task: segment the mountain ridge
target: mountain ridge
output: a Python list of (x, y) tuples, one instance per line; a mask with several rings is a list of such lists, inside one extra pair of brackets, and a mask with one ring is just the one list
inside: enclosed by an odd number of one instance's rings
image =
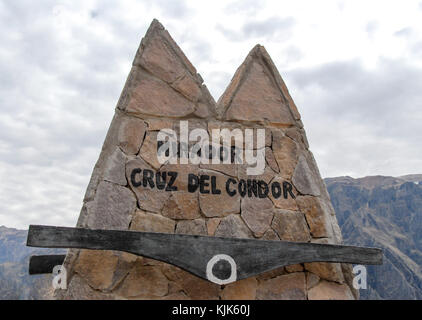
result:
[(360, 291), (362, 299), (422, 299), (422, 236), (422, 175), (407, 175), (399, 177), (379, 176), (371, 176), (356, 179), (349, 177), (326, 178), (325, 182), (342, 231), (345, 244), (381, 247), (384, 251), (384, 264), (380, 266), (368, 266), (368, 289)]
[(30, 276), (28, 273), (29, 259), (31, 255), (44, 254), (55, 254), (59, 252), (64, 252), (61, 250), (53, 249), (31, 248), (26, 246), (27, 230), (22, 230), (0, 226), (0, 300), (23, 300), (50, 299), (51, 289), (51, 275), (40, 275)]

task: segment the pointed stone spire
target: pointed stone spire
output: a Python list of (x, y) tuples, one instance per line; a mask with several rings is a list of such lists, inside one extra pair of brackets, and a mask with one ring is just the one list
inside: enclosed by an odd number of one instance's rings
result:
[[(112, 229), (274, 240), (333, 243), (341, 243), (341, 235), (327, 191), (307, 142), (306, 135), (296, 107), (282, 79), (268, 54), (261, 45), (255, 46), (235, 74), (229, 86), (216, 105), (196, 70), (161, 24), (155, 19), (142, 40), (120, 98), (100, 155), (92, 174), (86, 193), (77, 226), (94, 229)], [(350, 266), (331, 263), (308, 263), (284, 267), (261, 275), (232, 283), (224, 287), (199, 278), (174, 266), (157, 261), (120, 252), (80, 250), (70, 250), (64, 263), (68, 273), (68, 290), (55, 292), (58, 298), (71, 299), (285, 299), (352, 298)], [(212, 129), (265, 129), (265, 168), (261, 175), (247, 176), (247, 164), (161, 164), (157, 158), (157, 135), (160, 129), (171, 129), (181, 134), (180, 120), (188, 120), (189, 129), (203, 129), (210, 134)], [(194, 176), (205, 183), (198, 189), (189, 188), (188, 176)], [(267, 193), (257, 197), (257, 182)]]
[(257, 44), (250, 52), (242, 64), (236, 72), (230, 84), (218, 102), (218, 113), (226, 120), (249, 121), (274, 124), (288, 126), (294, 125), (297, 120), (300, 120), (300, 115), (283, 81), (270, 57), (263, 46)]
[(129, 76), (124, 90), (118, 104), (118, 108), (129, 113), (161, 117), (183, 117), (190, 116), (204, 118), (211, 116), (215, 111), (215, 102), (203, 82), (201, 77), (191, 63), (158, 20), (154, 19), (141, 43), (134, 60), (132, 70)]

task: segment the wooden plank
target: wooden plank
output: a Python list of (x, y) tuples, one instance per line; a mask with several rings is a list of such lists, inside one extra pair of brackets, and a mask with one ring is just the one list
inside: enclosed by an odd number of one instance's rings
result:
[[(253, 276), (284, 266), (308, 262), (334, 262), (358, 264), (382, 264), (382, 249), (339, 245), (246, 239), (225, 238), (202, 236), (128, 231), (108, 230), (93, 230), (89, 229), (31, 225), (28, 232), (27, 245), (37, 247), (60, 248), (72, 248), (123, 251), (169, 263), (179, 267), (200, 277), (218, 283), (219, 278), (224, 284), (228, 274), (235, 274), (234, 278), (238, 280)], [(210, 263), (212, 269), (210, 274)], [(218, 275), (217, 280), (213, 278)]]
[(41, 274), (52, 273), (54, 267), (58, 265), (62, 265), (65, 258), (65, 255), (35, 255), (30, 257), (29, 266), (29, 273), (30, 275)]

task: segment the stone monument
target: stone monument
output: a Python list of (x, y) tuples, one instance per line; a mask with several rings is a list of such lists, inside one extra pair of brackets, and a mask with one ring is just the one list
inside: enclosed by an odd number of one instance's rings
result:
[[(142, 40), (115, 111), (114, 116), (86, 192), (77, 226), (82, 228), (97, 229), (130, 230), (214, 236), (338, 244), (342, 241), (339, 226), (324, 183), (309, 147), (299, 112), (274, 64), (263, 46), (255, 45), (236, 72), (224, 94), (216, 103), (194, 67), (161, 24), (155, 19)], [(220, 285), (207, 281), (166, 263), (118, 251), (105, 251), (70, 249), (64, 262), (68, 275), (68, 290), (57, 290), (55, 296), (59, 299), (335, 299), (354, 299), (359, 297), (352, 286), (350, 265), (337, 263), (307, 263), (288, 266), (225, 285)], [(255, 132), (265, 128), (264, 143), (253, 145), (242, 144), (243, 151), (250, 149), (265, 155), (264, 166), (260, 173), (250, 176), (247, 163), (162, 163), (158, 161), (159, 133), (168, 130), (182, 136), (187, 123), (190, 131), (203, 128), (211, 137), (213, 128)]]

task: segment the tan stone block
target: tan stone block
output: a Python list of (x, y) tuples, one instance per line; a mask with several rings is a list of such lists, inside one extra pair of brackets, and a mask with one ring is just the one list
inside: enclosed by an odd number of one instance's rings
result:
[(229, 106), (234, 94), (240, 85), (242, 78), (246, 68), (246, 60), (236, 71), (229, 85), (226, 89), (223, 94), (220, 98), (217, 103), (217, 110), (220, 115), (222, 116)]
[(146, 212), (139, 210), (137, 210), (133, 216), (130, 229), (135, 231), (150, 232), (174, 233), (175, 227), (175, 222), (170, 219), (157, 214)]
[(198, 193), (188, 193), (183, 191), (181, 192), (173, 192), (167, 201), (163, 208), (162, 215), (169, 218), (179, 220), (191, 219), (195, 219), (201, 217), (200, 212), (198, 198)]
[(159, 134), (155, 131), (148, 131), (145, 137), (145, 139), (139, 153), (139, 156), (144, 160), (152, 167), (156, 170), (160, 168), (162, 164), (158, 161), (157, 154), (157, 134)]
[(237, 178), (237, 174), (239, 165), (237, 164), (227, 164), (222, 163), (218, 164), (200, 164), (200, 169), (210, 170), (218, 172), (224, 174), (228, 176)]
[(118, 262), (119, 256), (112, 251), (83, 250), (81, 250), (78, 258), (76, 261), (74, 268), (75, 272), (85, 279), (86, 282), (92, 287), (98, 290), (104, 290), (111, 289), (115, 283), (113, 280), (116, 267)]
[(169, 281), (168, 292), (169, 296), (171, 294), (179, 293), (178, 292), (182, 291), (183, 288), (180, 285), (180, 284), (173, 281)]
[(280, 171), (276, 160), (273, 153), (272, 149), (270, 147), (266, 147), (265, 150), (266, 165), (267, 165), (276, 173), (278, 173)]
[(303, 266), (300, 264), (293, 264), (295, 265), (290, 265), (285, 267), (285, 268), (288, 273), (301, 272), (304, 270)]
[(320, 278), (316, 275), (310, 272), (307, 272), (306, 274), (307, 288), (308, 290), (312, 288), (318, 284), (320, 280)]
[[(165, 164), (160, 168), (160, 172), (176, 172), (177, 176), (176, 180), (173, 185), (174, 186), (176, 187), (178, 192), (189, 192), (188, 187), (189, 178), (188, 180), (189, 173), (190, 174), (198, 175), (199, 171), (199, 167), (197, 165), (189, 164)], [(197, 191), (192, 194), (198, 194), (198, 189)]]
[(158, 266), (160, 267), (165, 263), (158, 260), (148, 258), (139, 256), (136, 262), (146, 266)]
[(282, 275), (272, 279), (264, 280), (260, 282), (257, 290), (256, 297), (259, 300), (306, 300), (306, 290), (305, 275), (302, 271), (298, 273), (293, 273), (286, 275)]
[(209, 236), (214, 235), (215, 232), (221, 220), (221, 218), (212, 218), (207, 220), (207, 232)]
[(207, 104), (200, 102), (197, 105), (195, 113), (194, 112), (195, 116), (196, 116), (200, 118), (209, 118), (212, 114), (212, 112), (210, 110), (211, 106), (210, 108)]
[(320, 185), (318, 174), (319, 176), (319, 172), (312, 171), (309, 166), (305, 157), (301, 155), (298, 162), (293, 174), (292, 179), (293, 184), (296, 188), (301, 194), (305, 195), (320, 196), (319, 183)]
[(144, 138), (147, 125), (143, 120), (133, 117), (123, 117), (118, 132), (118, 146), (128, 155), (134, 155), (138, 153)]
[(248, 226), (252, 231), (256, 237), (261, 237), (270, 227), (274, 214), (274, 208), (273, 204), (269, 198), (252, 198), (246, 197), (241, 200), (241, 216)]
[(345, 283), (347, 285), (348, 285), (352, 293), (356, 300), (359, 300), (360, 295), (359, 290), (359, 289), (354, 288), (353, 283), (353, 279), (355, 275), (353, 273), (353, 265), (351, 264), (341, 263), (342, 272), (344, 277)]
[(156, 35), (145, 44), (141, 56), (135, 61), (135, 65), (139, 64), (156, 76), (169, 83), (173, 82), (179, 77), (186, 73), (185, 68), (183, 64), (171, 48), (171, 45), (165, 41), (160, 36)]
[(306, 135), (303, 129), (299, 129), (297, 126), (290, 128), (285, 131), (285, 135), (289, 137), (299, 144), (302, 145), (302, 148), (307, 149), (309, 148), (308, 142), (306, 138)]
[(158, 131), (164, 129), (172, 129), (173, 127), (174, 120), (163, 118), (158, 118), (154, 119), (146, 119), (145, 122), (147, 123), (147, 127), (148, 131)]
[(277, 233), (281, 240), (293, 241), (304, 242), (308, 242), (310, 239), (310, 235), (308, 227), (307, 227), (304, 215), (302, 213), (298, 212), (283, 210), (279, 210), (275, 212), (273, 221), (271, 225), (273, 229)]
[[(166, 191), (157, 189), (154, 182), (154, 188), (151, 188), (148, 184), (144, 187), (142, 182), (143, 180), (143, 173), (145, 169), (150, 170), (155, 174), (157, 172), (143, 160), (139, 158), (132, 159), (134, 160), (129, 160), (126, 164), (126, 176), (130, 187), (135, 194), (140, 208), (146, 211), (160, 213), (164, 205), (167, 201), (171, 194), (171, 193)], [(134, 186), (132, 182), (132, 175), (134, 175), (135, 182), (140, 183), (140, 186)], [(134, 174), (140, 170), (142, 171), (138, 174)]]
[(117, 147), (114, 152), (108, 158), (104, 170), (104, 174), (103, 179), (106, 181), (118, 184), (122, 186), (126, 186), (127, 182), (125, 174), (125, 164), (127, 159), (123, 152)]
[(157, 213), (160, 213), (164, 205), (170, 196), (170, 192), (165, 192), (161, 190), (152, 190), (144, 189), (142, 192), (137, 190), (135, 192), (137, 196), (138, 200), (139, 207), (144, 210)]
[(261, 239), (264, 240), (271, 240), (275, 241), (276, 240), (280, 240), (278, 236), (274, 231), (274, 230), (270, 228), (271, 229), (268, 229), (262, 237)]
[(94, 200), (86, 203), (87, 217), (87, 227), (94, 229), (108, 229), (127, 230), (131, 219), (131, 216), (136, 207), (136, 199), (133, 194), (128, 188), (104, 181), (98, 185)]
[(126, 298), (148, 296), (144, 298), (153, 296), (160, 297), (167, 295), (168, 291), (168, 280), (163, 274), (158, 267), (154, 266), (145, 266), (139, 263), (137, 263), (129, 273), (129, 274), (122, 283), (116, 291), (116, 294)]
[(172, 87), (178, 91), (191, 101), (194, 102), (198, 101), (198, 100), (201, 95), (201, 88), (191, 75), (185, 73), (182, 77), (178, 78), (173, 84), (172, 82)]
[(126, 111), (131, 113), (145, 115), (168, 117), (183, 117), (195, 112), (195, 104), (184, 97), (184, 96), (177, 92), (168, 85), (152, 78), (143, 78), (132, 91), (130, 99)]
[(238, 180), (242, 179), (246, 181), (249, 179), (259, 181), (263, 181), (268, 184), (269, 184), (274, 177), (275, 173), (269, 166), (265, 166), (264, 171), (262, 174), (256, 175), (248, 175), (247, 172), (247, 168), (250, 167), (255, 167), (255, 165), (249, 166), (248, 164), (244, 164), (242, 165), (238, 165)]
[(125, 252), (119, 252), (119, 260), (126, 263), (132, 263), (136, 261), (137, 260), (139, 256), (137, 255)]
[(207, 123), (209, 135), (212, 137), (212, 130), (215, 129), (220, 129), (226, 128), (231, 130), (235, 128), (241, 128), (241, 125), (236, 123), (226, 122), (215, 119), (210, 119)]
[(344, 277), (342, 273), (341, 266), (341, 264), (337, 263), (317, 262), (314, 262), (310, 263), (305, 263), (305, 269), (319, 276), (320, 278), (341, 283), (345, 282), (344, 281)]
[(207, 235), (207, 231), (205, 223), (205, 221), (201, 219), (197, 219), (193, 220), (183, 220), (178, 222), (176, 228), (176, 233), (181, 234), (202, 235)]
[(330, 219), (329, 214), (326, 213), (324, 209), (323, 200), (319, 198), (311, 196), (298, 196), (296, 199), (300, 211), (304, 213), (312, 235), (314, 237), (320, 238), (321, 237), (327, 237), (331, 236), (329, 229)]
[[(189, 132), (190, 132), (195, 129), (202, 129), (206, 131), (207, 131), (207, 121), (203, 119), (202, 119), (190, 118), (192, 119), (184, 120), (182, 121), (188, 121), (188, 126)], [(173, 128), (179, 135), (180, 133), (180, 128), (181, 122), (179, 121), (173, 121)], [(187, 142), (191, 145), (196, 144), (196, 141), (189, 141)]]
[(116, 298), (111, 294), (103, 293), (97, 290), (93, 290), (88, 284), (80, 275), (74, 274), (72, 277), (67, 290), (61, 293), (58, 289), (55, 293), (56, 297), (60, 299), (67, 300), (113, 300)]
[[(269, 128), (265, 127), (263, 127), (265, 130), (265, 147), (269, 147), (272, 148), (272, 132)], [(256, 131), (254, 131), (254, 138), (257, 135)]]
[(182, 292), (178, 292), (176, 293), (172, 293), (168, 295), (163, 297), (162, 300), (173, 300), (177, 301), (182, 300), (190, 300), (188, 296), (186, 296), (186, 294)]
[(283, 275), (287, 274), (287, 273), (284, 267), (280, 267), (266, 272), (264, 272), (258, 275), (257, 276), (258, 281), (262, 282), (261, 281), (270, 279)]
[(296, 201), (295, 198), (294, 199), (288, 191), (287, 193), (287, 198), (284, 197), (283, 184), (283, 183), (287, 182), (290, 183), (290, 184), (292, 188), (292, 192), (295, 197), (297, 197), (297, 191), (294, 187), (289, 181), (285, 181), (283, 178), (279, 177), (275, 177), (271, 182), (271, 184), (279, 183), (278, 184), (281, 192), (279, 196), (277, 198), (274, 193), (270, 192), (268, 196), (271, 200), (276, 208), (293, 211), (299, 211), (299, 209)]
[[(199, 201), (201, 210), (206, 217), (221, 217), (226, 216), (233, 213), (240, 213), (240, 197), (238, 193), (232, 197), (226, 192), (226, 182), (229, 177), (223, 174), (217, 172), (205, 170), (200, 170), (199, 175), (208, 175), (210, 178), (207, 182), (211, 186), (211, 177), (215, 177), (216, 181), (216, 189), (220, 190), (221, 194), (211, 194), (211, 191), (209, 194), (199, 193)], [(210, 186), (207, 190), (211, 190)]]
[(267, 121), (273, 123), (288, 125), (294, 124), (294, 120), (292, 117), (287, 105), (285, 105), (280, 92), (274, 84), (262, 64), (257, 61), (251, 61), (248, 72), (244, 77), (233, 97), (230, 105), (226, 113), (226, 119), (231, 120), (258, 121)]
[(189, 299), (198, 300), (218, 300), (219, 298), (220, 286), (195, 276), (174, 266), (166, 264), (162, 269), (164, 273), (168, 279), (175, 282), (181, 286)]
[(221, 293), (221, 300), (254, 300), (256, 296), (256, 292), (258, 284), (257, 280), (254, 278), (249, 278), (240, 280), (225, 286)]
[(233, 214), (222, 219), (216, 230), (215, 235), (220, 237), (239, 238), (253, 238), (252, 232), (248, 228), (239, 215)]
[(292, 176), (298, 162), (299, 151), (297, 145), (291, 138), (284, 136), (282, 132), (278, 130), (272, 131), (273, 139), (272, 149), (273, 151), (274, 157), (278, 165), (280, 174), (279, 175), (286, 180), (291, 181)]
[(253, 49), (259, 51), (259, 53), (266, 64), (270, 70), (270, 71), (274, 76), (274, 80), (278, 85), (284, 97), (284, 99), (288, 101), (289, 108), (294, 118), (295, 119), (299, 121), (301, 117), (293, 100), (289, 93), (289, 92), (275, 65), (272, 60), (268, 53), (263, 46), (258, 45)]
[(339, 284), (332, 282), (322, 280), (318, 285), (317, 285), (309, 290), (308, 295), (308, 300), (354, 300), (353, 294), (348, 286), (344, 284)]

